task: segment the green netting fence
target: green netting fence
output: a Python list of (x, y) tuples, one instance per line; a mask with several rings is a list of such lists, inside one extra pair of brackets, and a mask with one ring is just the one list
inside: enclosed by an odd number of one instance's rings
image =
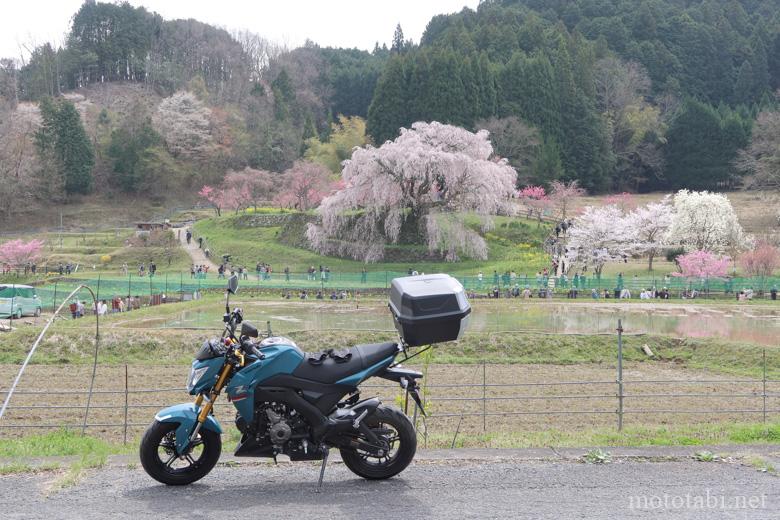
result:
[[(579, 298), (590, 297), (594, 290), (603, 298), (605, 291), (615, 298), (624, 289), (628, 290), (631, 299), (639, 299), (641, 290), (652, 289), (660, 291), (666, 287), (671, 298), (692, 297), (735, 297), (742, 290), (752, 291), (754, 297), (773, 298), (780, 287), (780, 277), (748, 278), (737, 277), (719, 278), (689, 278), (666, 276), (589, 277), (556, 277), (485, 273), (481, 276), (453, 274), (469, 292), (479, 296), (495, 296), (497, 290), (499, 297), (516, 296), (528, 287), (535, 297), (550, 292), (556, 297), (571, 297), (575, 291)], [(144, 305), (197, 298), (203, 291), (225, 287), (226, 280), (213, 273), (192, 275), (187, 273), (159, 273), (154, 277), (131, 275), (125, 277), (101, 275), (59, 278), (55, 281), (37, 284), (37, 292), (47, 310), (62, 302), (63, 297), (80, 284), (86, 284), (93, 288), (100, 299), (131, 296), (138, 297)], [(241, 287), (245, 289), (277, 289), (281, 291), (322, 291), (326, 295), (333, 291), (377, 290), (388, 289), (394, 277), (407, 276), (407, 272), (394, 271), (340, 272), (316, 273), (274, 273), (266, 274), (248, 273), (242, 276)]]

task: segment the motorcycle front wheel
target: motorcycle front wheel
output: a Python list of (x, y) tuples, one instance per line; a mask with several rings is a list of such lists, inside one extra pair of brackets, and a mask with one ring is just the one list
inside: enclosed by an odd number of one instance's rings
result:
[[(364, 420), (365, 424), (371, 429), (374, 434), (386, 443), (388, 450), (380, 456), (358, 449), (340, 449), (341, 456), (344, 463), (352, 472), (364, 478), (375, 480), (389, 478), (396, 475), (405, 469), (411, 462), (416, 452), (417, 440), (413, 424), (401, 410), (392, 406), (380, 405), (372, 415)], [(361, 440), (368, 441), (360, 434)]]
[(220, 456), (221, 450), (221, 434), (209, 430), (201, 429), (197, 437), (193, 442), (187, 453), (181, 456), (177, 456), (175, 450), (175, 431), (179, 424), (174, 423), (163, 423), (155, 421), (146, 431), (141, 441), (140, 450), (140, 457), (141, 463), (146, 472), (157, 481), (167, 485), (188, 485), (200, 479), (210, 472), (216, 464)]

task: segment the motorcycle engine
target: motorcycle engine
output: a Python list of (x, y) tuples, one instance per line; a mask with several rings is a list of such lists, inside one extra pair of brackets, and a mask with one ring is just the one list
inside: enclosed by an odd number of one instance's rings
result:
[(268, 434), (271, 442), (276, 445), (282, 445), (288, 441), (292, 434), (292, 429), (288, 422), (283, 418), (282, 414), (270, 407), (264, 409), (268, 420)]
[(266, 446), (273, 449), (273, 453), (287, 453), (302, 451), (306, 454), (309, 450), (306, 441), (308, 434), (308, 427), (302, 416), (294, 409), (283, 404), (271, 402), (257, 403), (254, 416), (255, 420), (249, 424), (237, 415), (236, 425), (245, 436), (253, 439), (258, 446)]

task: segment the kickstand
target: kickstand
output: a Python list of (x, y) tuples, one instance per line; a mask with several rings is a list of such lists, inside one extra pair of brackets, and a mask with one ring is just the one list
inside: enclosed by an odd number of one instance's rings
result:
[(327, 447), (322, 461), (318, 484), (316, 491), (316, 493), (320, 493), (321, 491), (325, 470), (329, 454), (329, 449)]

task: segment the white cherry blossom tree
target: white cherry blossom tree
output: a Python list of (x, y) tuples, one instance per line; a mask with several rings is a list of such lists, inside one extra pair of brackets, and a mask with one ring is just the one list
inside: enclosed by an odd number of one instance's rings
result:
[(695, 191), (681, 190), (673, 197), (674, 217), (665, 238), (669, 244), (682, 247), (687, 251), (704, 251), (716, 253), (735, 252), (749, 244), (750, 238), (746, 236), (739, 222), (736, 214), (728, 198), (723, 194), (704, 191), (699, 192)]
[(636, 240), (632, 248), (635, 253), (640, 253), (648, 257), (648, 270), (652, 271), (654, 258), (664, 250), (666, 236), (674, 218), (674, 208), (671, 203), (671, 199), (668, 194), (659, 202), (650, 203), (634, 210), (626, 216), (626, 225), (632, 229), (632, 237)]
[(163, 137), (170, 152), (174, 157), (195, 158), (202, 158), (213, 147), (213, 137), (211, 133), (211, 110), (190, 91), (180, 91), (162, 101), (153, 117), (154, 126)]
[(621, 209), (613, 205), (598, 207), (587, 206), (581, 215), (574, 219), (572, 226), (568, 229), (565, 254), (566, 265), (571, 266), (579, 265), (583, 268), (591, 267), (596, 276), (600, 276), (603, 268), (608, 262), (621, 261), (635, 253), (637, 249), (637, 239), (636, 230), (628, 224), (628, 219)]

